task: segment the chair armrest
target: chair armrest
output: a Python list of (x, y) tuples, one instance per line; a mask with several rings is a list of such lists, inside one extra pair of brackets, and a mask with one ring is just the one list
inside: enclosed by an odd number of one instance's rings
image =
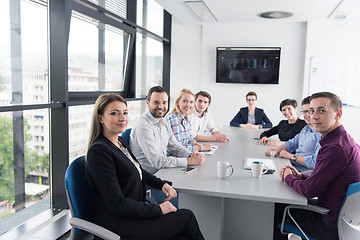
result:
[(120, 240), (120, 236), (119, 236), (112, 232), (100, 226), (84, 220), (82, 219), (71, 217), (73, 218), (70, 218), (69, 222), (71, 226), (85, 231), (93, 234), (106, 240)]
[(322, 214), (327, 214), (329, 211), (329, 209), (328, 209), (314, 205), (290, 205), (286, 207), (285, 207), (282, 220), (281, 227), (280, 225), (280, 230), (282, 234), (286, 234), (286, 232), (284, 232), (284, 230), (286, 215), (290, 215), (289, 216), (295, 225), (303, 235), (304, 235), (305, 239), (309, 240), (309, 238), (306, 234), (301, 228), (290, 213), (290, 209), (300, 209), (307, 210), (315, 212)]
[(329, 211), (329, 209), (321, 207), (314, 205), (290, 205), (285, 208), (285, 209), (289, 209), (286, 211), (289, 211), (291, 209), (300, 209), (307, 210), (315, 212), (322, 214), (327, 214)]

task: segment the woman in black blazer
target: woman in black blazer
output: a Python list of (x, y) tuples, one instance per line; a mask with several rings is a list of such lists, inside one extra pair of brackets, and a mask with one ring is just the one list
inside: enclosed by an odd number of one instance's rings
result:
[(255, 107), (257, 100), (257, 96), (255, 92), (249, 92), (246, 96), (246, 100), (248, 104), (248, 107), (241, 108), (240, 110), (235, 117), (231, 120), (230, 125), (230, 126), (248, 128), (269, 128), (273, 127), (271, 122), (266, 115), (263, 109), (257, 108)]
[[(102, 94), (96, 101), (92, 118), (88, 150), (86, 158), (86, 169), (90, 180), (95, 192), (95, 207), (93, 211), (93, 221), (97, 224), (106, 228), (121, 236), (121, 239), (204, 239), (194, 215), (189, 209), (177, 209), (168, 201), (177, 195), (170, 182), (162, 180), (142, 169), (140, 165), (130, 150), (125, 140), (118, 135), (126, 130), (128, 122), (128, 114), (127, 103), (121, 96), (114, 94)], [(145, 202), (145, 185), (162, 190), (168, 197), (165, 202), (159, 205)]]

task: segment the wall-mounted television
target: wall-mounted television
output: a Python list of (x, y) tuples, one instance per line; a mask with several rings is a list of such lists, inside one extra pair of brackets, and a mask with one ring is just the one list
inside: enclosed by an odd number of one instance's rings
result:
[(256, 84), (278, 84), (279, 82), (280, 47), (217, 47), (216, 74), (216, 83), (233, 83)]

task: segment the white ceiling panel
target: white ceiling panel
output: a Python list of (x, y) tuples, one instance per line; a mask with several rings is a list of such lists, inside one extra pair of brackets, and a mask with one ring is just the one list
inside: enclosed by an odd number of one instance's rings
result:
[[(168, 11), (178, 20), (184, 24), (206, 24), (214, 22), (223, 23), (259, 22), (262, 21), (280, 21), (303, 22), (314, 20), (328, 19), (331, 14), (331, 18), (343, 18), (355, 11), (360, 9), (360, 0), (202, 0), (155, 0)], [(187, 2), (203, 2), (215, 17), (217, 21), (209, 21), (208, 18), (201, 19), (189, 8)], [(292, 17), (284, 19), (263, 19), (257, 16), (260, 13), (266, 11), (284, 11), (293, 13)]]

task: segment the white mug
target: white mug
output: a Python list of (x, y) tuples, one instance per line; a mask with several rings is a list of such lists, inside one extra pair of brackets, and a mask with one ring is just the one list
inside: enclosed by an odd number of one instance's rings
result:
[(223, 178), (223, 179), (231, 176), (232, 175), (234, 170), (232, 166), (229, 162), (225, 161), (217, 161), (217, 174), (218, 178)]
[[(264, 163), (259, 161), (255, 161), (251, 163), (251, 172), (253, 177), (258, 178), (259, 178), (268, 171), (268, 169), (264, 164)], [(264, 169), (265, 168), (267, 169)]]

